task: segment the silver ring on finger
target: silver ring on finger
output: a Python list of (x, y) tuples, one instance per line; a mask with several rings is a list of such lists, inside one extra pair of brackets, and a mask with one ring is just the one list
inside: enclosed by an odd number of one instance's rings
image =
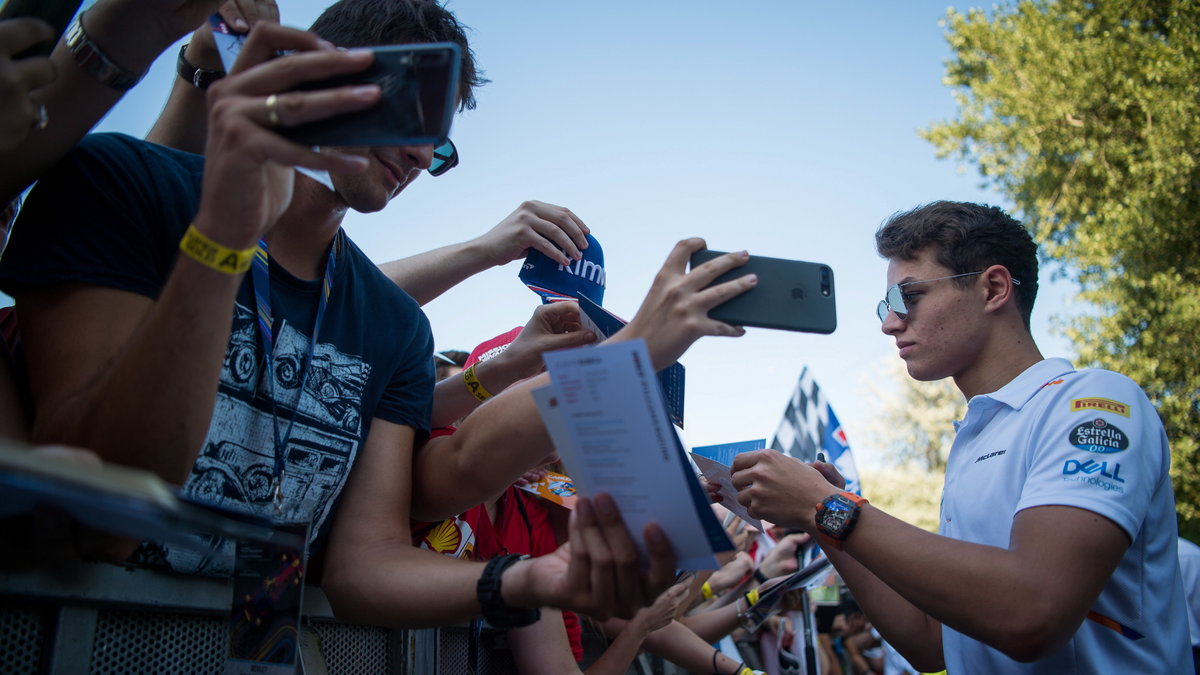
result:
[(268, 115), (270, 126), (277, 127), (281, 125), (281, 121), (278, 112), (278, 106), (279, 100), (277, 94), (272, 94), (267, 97), (265, 102)]

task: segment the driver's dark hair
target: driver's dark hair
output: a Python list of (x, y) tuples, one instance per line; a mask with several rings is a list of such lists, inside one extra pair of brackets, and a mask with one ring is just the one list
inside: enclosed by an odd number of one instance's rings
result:
[[(937, 263), (950, 270), (952, 274), (966, 274), (983, 270), (992, 265), (1003, 265), (1019, 283), (1016, 287), (1016, 299), (1026, 330), (1030, 329), (1031, 314), (1038, 288), (1038, 268), (1037, 247), (1027, 229), (1018, 221), (998, 207), (965, 202), (938, 201), (891, 215), (878, 229), (875, 236), (878, 254), (887, 259), (914, 261), (923, 250), (932, 248)], [(974, 282), (973, 276), (951, 280), (963, 288)]]
[(454, 42), (462, 49), (462, 58), (458, 96), (461, 110), (475, 108), (474, 89), (488, 82), (476, 65), (466, 35), (466, 28), (436, 0), (342, 0), (326, 8), (309, 29), (325, 40), (340, 47), (367, 47), (409, 43)]

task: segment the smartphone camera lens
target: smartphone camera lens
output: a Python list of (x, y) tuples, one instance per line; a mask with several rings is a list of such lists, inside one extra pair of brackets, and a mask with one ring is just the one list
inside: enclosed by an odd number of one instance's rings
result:
[(830, 297), (832, 290), (832, 270), (827, 267), (821, 267), (820, 272), (820, 286), (822, 297)]

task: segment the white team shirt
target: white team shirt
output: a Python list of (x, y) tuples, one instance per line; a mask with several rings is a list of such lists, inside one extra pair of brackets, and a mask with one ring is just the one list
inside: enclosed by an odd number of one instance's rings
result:
[(1026, 665), (943, 625), (943, 647), (948, 673), (1162, 673), (1193, 672), (1176, 546), (1177, 531), (1173, 492), (1169, 477), (1169, 446), (1159, 417), (1141, 389), (1130, 378), (1105, 370), (1075, 371), (1065, 359), (1048, 359), (1035, 364), (997, 392), (971, 398), (965, 418), (956, 424), (957, 434), (947, 464), (939, 533), (957, 539), (1008, 549), (1013, 516), (1025, 508), (1062, 504), (1103, 514), (1126, 531), (1132, 542), (1080, 629), (1066, 645), (1041, 661)]
[(1200, 647), (1200, 546), (1186, 539), (1180, 538), (1178, 542), (1178, 553), (1189, 623), (1189, 630), (1192, 647)]

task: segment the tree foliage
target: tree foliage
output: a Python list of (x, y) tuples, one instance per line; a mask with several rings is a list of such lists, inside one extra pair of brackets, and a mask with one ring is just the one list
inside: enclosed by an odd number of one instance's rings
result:
[(945, 467), (954, 436), (953, 421), (963, 418), (966, 408), (964, 398), (949, 378), (928, 382), (917, 381), (908, 375), (903, 361), (891, 354), (877, 369), (877, 376), (867, 383), (876, 406), (871, 420), (863, 430), (868, 445), (887, 452), (885, 466), (861, 466), (860, 477), (865, 495), (874, 504), (896, 517), (931, 532), (937, 532)]
[(955, 58), (948, 62), (945, 83), (953, 88), (959, 107), (957, 119), (934, 125), (923, 133), (942, 157), (954, 155), (978, 166), (987, 184), (1011, 200), (1049, 259), (1062, 262), (1081, 287), (1079, 298), (1096, 310), (1065, 323), (1065, 332), (1076, 344), (1082, 365), (1106, 367), (1128, 375), (1144, 387), (1162, 417), (1172, 444), (1172, 475), (1183, 534), (1200, 536), (1200, 476), (1195, 468), (1200, 452), (1200, 384), (1194, 343), (1200, 334), (1200, 50), (1200, 4), (1194, 0), (1106, 0), (1102, 2), (1036, 0), (996, 6), (991, 10), (949, 11), (945, 26)]
[(935, 381), (917, 381), (908, 375), (903, 361), (892, 356), (878, 369), (882, 377), (867, 383), (877, 407), (865, 431), (870, 444), (887, 452), (891, 464), (929, 473), (943, 474), (955, 433), (952, 423), (965, 415), (966, 406), (962, 395), (949, 378)]
[(940, 472), (929, 472), (909, 463), (909, 465), (864, 468), (860, 475), (864, 488), (864, 495), (874, 505), (900, 520), (934, 533), (938, 531), (941, 495), (945, 476)]

